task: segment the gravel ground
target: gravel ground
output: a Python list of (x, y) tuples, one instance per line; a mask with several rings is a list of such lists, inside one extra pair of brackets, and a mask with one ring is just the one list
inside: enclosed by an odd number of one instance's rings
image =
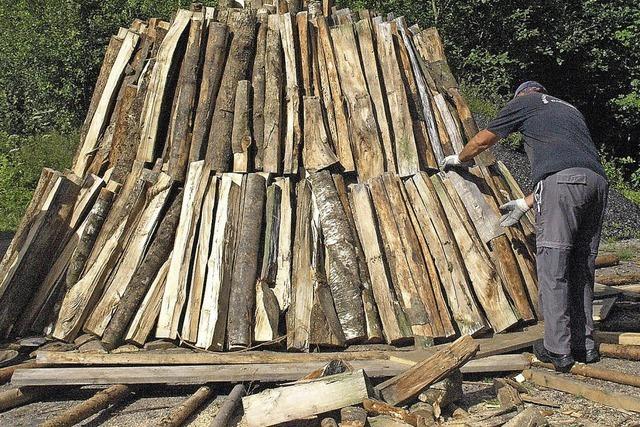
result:
[[(616, 189), (610, 189), (609, 193), (608, 202), (603, 229), (603, 240), (609, 240), (613, 239), (617, 240), (636, 238), (640, 235), (640, 207), (620, 194)], [(507, 144), (498, 144), (492, 148), (495, 155), (504, 162), (520, 185), (526, 193), (532, 191), (532, 186), (530, 170), (530, 166), (526, 154), (521, 150), (512, 149)]]

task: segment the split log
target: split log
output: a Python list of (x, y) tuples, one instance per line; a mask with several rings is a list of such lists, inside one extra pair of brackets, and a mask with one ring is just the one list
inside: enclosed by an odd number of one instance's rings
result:
[(239, 209), (240, 187), (238, 176), (231, 174), (223, 174), (220, 186), (216, 212), (215, 227), (212, 239), (210, 255), (207, 265), (207, 274), (200, 316), (196, 346), (205, 349), (214, 349), (219, 351), (224, 348), (229, 302), (233, 256), (232, 252), (235, 245), (236, 230), (234, 220)]
[(321, 98), (326, 115), (326, 124), (329, 131), (331, 145), (339, 160), (340, 158), (337, 146), (338, 136), (336, 120), (329, 76), (327, 69), (327, 65), (323, 51), (322, 42), (319, 37), (317, 21), (318, 15), (316, 15), (311, 22), (312, 26), (309, 34), (314, 52), (312, 56), (313, 61), (315, 94)]
[(310, 21), (309, 11), (302, 11), (297, 13), (295, 17), (296, 21), (297, 34), (295, 36), (298, 42), (297, 44), (299, 49), (300, 78), (303, 96), (313, 96), (315, 93), (314, 80), (314, 61), (312, 60), (313, 50), (314, 49), (311, 43), (312, 38), (310, 33), (313, 31)]
[(395, 405), (417, 395), (423, 389), (431, 384), (441, 380), (454, 370), (458, 369), (474, 356), (480, 346), (469, 336), (465, 335), (457, 340), (448, 347), (439, 351), (434, 355), (415, 365), (403, 373), (376, 386), (376, 388), (386, 402)]
[(323, 418), (320, 424), (321, 427), (338, 427), (338, 425), (336, 421), (332, 418)]
[(275, 183), (281, 190), (280, 220), (279, 224), (278, 241), (276, 281), (274, 288), (274, 293), (278, 300), (281, 311), (285, 311), (289, 306), (291, 298), (292, 289), (292, 256), (293, 230), (292, 183), (290, 178), (286, 177), (276, 178)]
[(253, 88), (252, 111), (252, 131), (255, 144), (255, 156), (254, 161), (255, 171), (263, 171), (264, 128), (265, 89), (266, 81), (266, 57), (267, 53), (266, 49), (268, 24), (268, 13), (260, 13), (260, 10), (257, 15), (259, 24), (256, 40), (256, 51), (252, 71), (251, 83)]
[(113, 131), (109, 153), (108, 163), (113, 166), (116, 173), (111, 175), (115, 181), (121, 181), (125, 174), (129, 172), (135, 159), (138, 145), (140, 141), (139, 131), (140, 127), (139, 121), (144, 99), (148, 85), (149, 75), (147, 71), (142, 78), (141, 84), (138, 86), (131, 84), (125, 87), (121, 98), (118, 103), (117, 108), (114, 112)]
[(427, 243), (437, 269), (440, 280), (444, 288), (446, 297), (454, 319), (461, 333), (472, 335), (487, 328), (482, 314), (473, 296), (465, 273), (463, 260), (457, 246), (452, 238), (453, 235), (430, 181), (427, 175), (421, 173), (414, 176), (412, 180), (405, 182), (405, 187), (424, 237)]
[(390, 118), (392, 125), (397, 167), (399, 176), (408, 176), (418, 172), (420, 168), (415, 136), (413, 132), (412, 118), (408, 106), (408, 101), (403, 83), (392, 36), (390, 23), (381, 23), (376, 26), (377, 46), (387, 99), (388, 99)]
[(201, 386), (196, 392), (175, 408), (168, 414), (159, 421), (158, 425), (166, 427), (181, 427), (189, 417), (207, 400), (213, 395), (213, 391), (211, 387), (207, 386)]
[(304, 108), (304, 135), (305, 139), (303, 149), (303, 166), (308, 172), (313, 172), (328, 168), (335, 164), (339, 161), (332, 149), (323, 118), (322, 106), (319, 98), (315, 96), (305, 96), (303, 100)]
[[(346, 341), (334, 304), (330, 289), (327, 284), (325, 275), (321, 267), (324, 261), (320, 255), (314, 257), (314, 276), (314, 283), (313, 304), (310, 317), (310, 324), (309, 343), (314, 346), (333, 347), (344, 347)], [(314, 251), (317, 253), (320, 248), (319, 239), (314, 239)], [(319, 226), (314, 226), (314, 229), (319, 230)]]
[(210, 254), (211, 241), (214, 225), (214, 213), (216, 202), (218, 177), (212, 175), (207, 187), (202, 204), (197, 240), (197, 245), (191, 273), (191, 282), (189, 290), (189, 296), (185, 310), (182, 328), (181, 340), (193, 343), (197, 341), (198, 327), (199, 320), (202, 307), (202, 301), (206, 277), (207, 264)]
[(394, 212), (392, 202), (388, 194), (382, 177), (371, 179), (369, 184), (384, 247), (385, 257), (387, 261), (394, 289), (403, 310), (412, 327), (413, 335), (422, 336), (432, 336), (432, 331), (428, 314), (423, 301), (419, 295), (416, 282), (413, 277), (410, 263), (415, 260), (409, 260), (405, 254), (405, 245), (402, 238), (412, 231), (406, 229), (403, 235), (396, 219), (397, 212)]
[(363, 402), (364, 409), (372, 416), (385, 415), (403, 422), (412, 426), (418, 426), (418, 417), (415, 415), (404, 409), (395, 407), (384, 402), (373, 399), (365, 399)]
[(366, 337), (364, 311), (360, 288), (361, 284), (360, 273), (355, 251), (355, 241), (330, 173), (326, 170), (311, 175), (311, 181), (314, 199), (318, 207), (320, 220), (329, 266), (328, 281), (335, 304), (336, 310), (347, 342), (358, 340)]
[(144, 258), (133, 274), (126, 287), (109, 323), (102, 336), (102, 342), (107, 346), (113, 348), (120, 344), (132, 319), (136, 314), (142, 301), (149, 290), (161, 267), (169, 258), (177, 228), (182, 201), (182, 192), (180, 192), (173, 201), (159, 225), (154, 239), (151, 243)]
[[(348, 123), (344, 102), (344, 98), (340, 83), (337, 67), (334, 49), (331, 38), (329, 27), (324, 17), (320, 16), (316, 18), (316, 22), (318, 33), (318, 42), (319, 48), (318, 55), (323, 55), (327, 78), (327, 88), (330, 92), (333, 109), (333, 114), (336, 126), (336, 137), (333, 141), (340, 162), (346, 172), (350, 172), (355, 170), (354, 158), (352, 153)], [(326, 109), (331, 106), (325, 105)]]
[(248, 174), (245, 181), (246, 185), (242, 195), (243, 201), (243, 209), (240, 215), (230, 293), (227, 329), (227, 345), (230, 350), (235, 350), (248, 347), (252, 344), (252, 324), (255, 305), (255, 287), (259, 259), (260, 243), (262, 229), (266, 187), (264, 178), (257, 174)]
[(104, 390), (99, 391), (95, 395), (81, 403), (72, 407), (65, 411), (44, 422), (41, 426), (52, 427), (73, 426), (106, 408), (110, 405), (114, 404), (124, 399), (129, 395), (131, 391), (129, 387), (125, 385), (114, 385)]
[(279, 19), (277, 15), (269, 15), (266, 39), (265, 70), (265, 87), (263, 115), (264, 119), (262, 163), (263, 172), (282, 173), (283, 145), (283, 114), (282, 110), (283, 90), (283, 51), (280, 34)]
[(251, 162), (252, 142), (252, 138), (250, 126), (251, 104), (251, 86), (249, 80), (240, 80), (237, 85), (236, 96), (234, 108), (233, 125), (231, 141), (233, 156), (233, 168), (234, 172), (250, 172), (253, 168)]
[(344, 96), (347, 102), (349, 133), (349, 138), (352, 142), (358, 175), (364, 180), (381, 175), (384, 171), (384, 156), (381, 143), (376, 124), (373, 106), (368, 90), (367, 85), (360, 61), (360, 57), (352, 24), (346, 24), (332, 28), (330, 32), (335, 50), (336, 65), (341, 83)]
[(355, 372), (345, 373), (269, 390), (243, 398), (243, 404), (246, 420), (251, 425), (260, 426), (266, 426), (301, 418), (361, 403), (365, 399), (369, 397), (369, 383), (364, 371), (360, 370)]
[(188, 287), (188, 277), (196, 231), (196, 227), (201, 211), (201, 205), (209, 178), (209, 170), (206, 166), (205, 161), (199, 161), (191, 164), (189, 168), (180, 215), (180, 220), (175, 238), (174, 250), (172, 254), (171, 265), (167, 279), (156, 334), (157, 338), (176, 338), (179, 325), (178, 324), (182, 313)]
[(81, 143), (81, 147), (74, 162), (73, 171), (77, 176), (84, 176), (90, 163), (91, 157), (98, 145), (100, 136), (109, 123), (109, 119), (113, 109), (115, 98), (119, 89), (125, 69), (131, 57), (138, 42), (139, 36), (135, 33), (130, 31), (126, 34), (113, 65), (109, 71), (107, 80), (101, 94), (84, 139)]
[(193, 125), (193, 132), (188, 161), (192, 162), (204, 159), (207, 148), (212, 119), (223, 74), (227, 51), (228, 28), (224, 23), (211, 21), (208, 25), (208, 30), (204, 60), (202, 67), (202, 76), (197, 105)]
[(285, 88), (286, 92), (285, 103), (284, 107), (286, 111), (286, 131), (284, 137), (284, 145), (283, 174), (295, 174), (298, 170), (299, 153), (302, 136), (301, 132), (300, 113), (300, 94), (299, 89), (298, 66), (299, 57), (296, 54), (296, 37), (294, 37), (295, 25), (293, 21), (296, 11), (290, 11), (280, 16), (280, 32), (284, 56), (285, 74), (286, 83)]
[(161, 304), (171, 259), (171, 252), (167, 259), (158, 271), (136, 313), (131, 322), (125, 338), (126, 342), (135, 344), (141, 346), (145, 344), (152, 329), (155, 325), (160, 312)]
[(533, 407), (529, 407), (523, 411), (518, 414), (506, 423), (505, 422), (504, 427), (544, 427), (550, 425), (546, 419), (539, 410)]
[(178, 68), (177, 65), (185, 52), (179, 46), (189, 24), (193, 13), (186, 10), (180, 9), (177, 14), (161, 44), (155, 57), (155, 64), (151, 74), (150, 80), (141, 116), (141, 129), (140, 142), (136, 158), (141, 161), (148, 162), (154, 161), (159, 150), (157, 142), (162, 132), (160, 128), (166, 121), (166, 115), (171, 106), (168, 94), (171, 92), (171, 83)]
[(0, 300), (0, 336), (6, 337), (11, 333), (14, 323), (51, 267), (70, 236), (69, 224), (80, 187), (69, 179), (65, 177), (59, 177), (56, 181), (42, 206), (42, 212), (33, 224), (20, 249), (8, 270), (0, 287), (3, 291)]
[(340, 426), (343, 427), (364, 427), (367, 422), (367, 412), (363, 408), (352, 406), (348, 406), (340, 410), (340, 419), (341, 417)]
[(382, 93), (382, 83), (378, 68), (377, 52), (374, 46), (373, 36), (370, 21), (365, 19), (359, 21), (354, 25), (358, 36), (358, 42), (368, 88), (375, 109), (375, 113), (378, 127), (380, 131), (380, 138), (384, 149), (385, 171), (397, 172), (396, 162), (394, 154), (393, 143), (387, 112), (388, 107)]
[(129, 242), (122, 255), (122, 261), (118, 267), (112, 274), (112, 278), (108, 286), (104, 289), (103, 294), (85, 323), (83, 330), (101, 337), (130, 282), (131, 272), (135, 272), (140, 265), (156, 228), (172, 187), (172, 180), (168, 175), (161, 173), (156, 183), (149, 189), (147, 195), (148, 203), (130, 236)]
[(530, 370), (523, 370), (524, 377), (529, 381), (541, 386), (576, 395), (589, 400), (611, 407), (640, 413), (640, 399), (636, 397), (621, 393), (604, 390), (582, 382), (562, 377), (557, 374)]
[(362, 246), (370, 275), (373, 293), (383, 327), (384, 335), (388, 344), (401, 343), (411, 336), (411, 328), (399, 303), (396, 296), (391, 287), (389, 276), (385, 268), (373, 208), (367, 188), (364, 184), (350, 185), (350, 193), (356, 227)]
[(222, 406), (218, 411), (215, 418), (214, 418), (209, 427), (224, 427), (228, 426), (233, 415), (238, 406), (241, 404), (241, 400), (246, 392), (245, 387), (241, 384), (239, 384), (234, 386), (230, 393), (225, 400)]
[(169, 154), (167, 174), (177, 182), (183, 182), (187, 173), (194, 117), (193, 112), (196, 102), (198, 77), (202, 36), (203, 20), (202, 13), (194, 13), (191, 19), (188, 37), (184, 55), (181, 65), (173, 102), (174, 104), (169, 125), (167, 142)]
[(313, 249), (312, 214), (312, 197), (310, 185), (306, 179), (301, 181), (297, 184), (296, 195), (296, 216), (292, 271), (291, 303), (287, 315), (287, 349), (293, 349), (307, 351), (309, 347), (309, 339), (311, 324), (311, 314), (313, 302), (313, 290), (314, 272), (312, 268)]
[(444, 209), (448, 213), (447, 217), (456, 240), (459, 246), (476, 295), (487, 316), (489, 322), (497, 333), (515, 324), (518, 320), (502, 288), (501, 282), (494, 267), (486, 257), (483, 251), (474, 240), (472, 235), (468, 231), (463, 219), (458, 213), (439, 175), (434, 175), (431, 179), (435, 190)]
[(431, 405), (433, 412), (432, 416), (439, 418), (442, 409), (451, 404), (455, 403), (463, 397), (463, 376), (461, 370), (455, 370), (447, 377), (441, 381), (432, 385), (419, 394), (418, 399), (421, 401)]
[(256, 20), (254, 12), (250, 10), (244, 10), (235, 15), (229, 29), (233, 34), (229, 47), (229, 51), (215, 106), (212, 121), (216, 125), (211, 127), (205, 160), (208, 166), (216, 172), (224, 172), (230, 170), (232, 163), (232, 148), (231, 143), (236, 89), (239, 81), (248, 79), (255, 46), (256, 32)]
[(525, 406), (522, 401), (518, 392), (515, 388), (509, 385), (505, 385), (498, 388), (497, 393), (498, 400), (502, 408), (519, 407)]

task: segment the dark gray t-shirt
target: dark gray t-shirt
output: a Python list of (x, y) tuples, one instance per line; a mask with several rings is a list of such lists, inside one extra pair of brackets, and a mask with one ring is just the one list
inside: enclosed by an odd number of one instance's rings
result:
[(549, 95), (535, 92), (527, 95), (517, 97), (511, 101), (501, 110), (496, 118), (489, 123), (487, 129), (502, 138), (519, 131), (524, 136), (525, 150), (531, 163), (532, 173), (532, 178), (534, 185), (549, 175), (568, 168), (579, 167), (590, 169), (606, 178), (606, 174), (600, 162), (597, 150), (592, 140), (583, 116), (573, 105)]

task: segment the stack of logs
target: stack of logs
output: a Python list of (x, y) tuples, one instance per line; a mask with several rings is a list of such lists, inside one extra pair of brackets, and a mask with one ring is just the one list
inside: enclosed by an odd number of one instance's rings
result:
[(138, 20), (110, 40), (81, 135), (81, 141), (72, 170), (62, 173), (45, 169), (14, 239), (0, 266), (0, 336), (5, 337), (44, 332), (68, 342), (83, 332), (97, 335), (109, 349), (126, 342), (142, 345), (152, 338), (176, 339), (209, 351), (238, 350), (262, 343), (297, 351), (359, 343), (410, 343), (414, 338), (447, 340), (462, 334), (477, 335), (486, 331), (502, 332), (537, 318), (537, 293), (531, 243), (532, 221), (527, 217), (521, 227), (505, 229), (498, 226), (498, 205), (522, 193), (508, 171), (488, 153), (466, 172), (436, 173), (439, 160), (459, 150), (478, 130), (447, 63), (437, 30), (408, 26), (403, 18), (382, 17), (365, 10), (357, 14), (311, 2), (303, 8), (293, 1), (220, 9), (198, 6), (178, 11), (172, 22)]

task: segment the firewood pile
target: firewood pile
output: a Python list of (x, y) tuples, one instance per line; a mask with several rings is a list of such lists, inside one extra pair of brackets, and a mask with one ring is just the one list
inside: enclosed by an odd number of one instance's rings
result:
[(216, 9), (194, 5), (191, 10), (179, 10), (171, 23), (155, 19), (137, 21), (110, 39), (81, 135), (81, 142), (71, 171), (44, 170), (30, 204), (0, 268), (0, 335), (4, 338), (42, 333), (70, 343), (84, 332), (99, 337), (106, 349), (163, 338), (201, 349), (217, 351), (248, 349), (258, 345), (294, 351), (342, 347), (356, 343), (406, 344), (503, 331), (536, 320), (538, 306), (532, 246), (532, 218), (527, 218), (521, 227), (500, 228), (498, 205), (522, 194), (507, 169), (487, 153), (465, 172), (438, 173), (437, 166), (444, 156), (459, 151), (478, 130), (446, 61), (438, 30), (409, 26), (404, 19), (362, 11), (356, 14), (310, 2), (303, 8), (282, 2), (277, 6)]

